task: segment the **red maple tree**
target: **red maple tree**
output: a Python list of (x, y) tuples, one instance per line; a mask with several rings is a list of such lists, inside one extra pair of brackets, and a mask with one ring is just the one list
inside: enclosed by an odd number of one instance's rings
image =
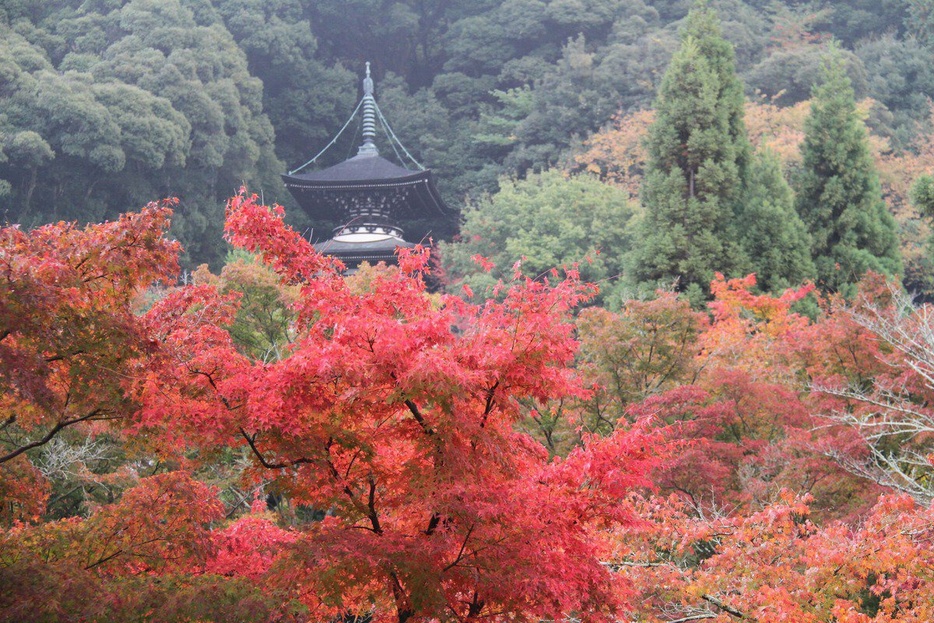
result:
[[(189, 560), (191, 574), (219, 573), (260, 583), (301, 603), (314, 620), (351, 615), (405, 621), (447, 618), (535, 620), (573, 615), (588, 620), (610, 620), (625, 602), (626, 588), (601, 562), (604, 528), (636, 520), (617, 500), (644, 479), (652, 464), (650, 439), (638, 428), (607, 439), (595, 438), (563, 459), (555, 459), (513, 425), (524, 415), (520, 402), (585, 395), (571, 364), (577, 347), (569, 309), (593, 293), (572, 274), (556, 285), (524, 279), (508, 287), (504, 299), (474, 306), (455, 297), (428, 294), (422, 276), (428, 271), (427, 250), (402, 253), (398, 270), (376, 271), (364, 287), (352, 287), (334, 263), (283, 224), (281, 209), (258, 205), (256, 198), (241, 193), (228, 205), (227, 237), (234, 244), (259, 255), (287, 283), (301, 288), (292, 304), (294, 341), (279, 360), (253, 360), (238, 350), (228, 330), (236, 315), (238, 296), (204, 284), (176, 289), (146, 312), (141, 321), (156, 350), (134, 371), (131, 395), (139, 405), (133, 433), (182, 469), (195, 469), (216, 451), (232, 447), (246, 449), (253, 462), (243, 477), (281, 494), (294, 506), (317, 510), (320, 518), (284, 531), (272, 522), (250, 517), (239, 520), (206, 543), (201, 561)], [(193, 511), (187, 521), (198, 526), (207, 517)]]

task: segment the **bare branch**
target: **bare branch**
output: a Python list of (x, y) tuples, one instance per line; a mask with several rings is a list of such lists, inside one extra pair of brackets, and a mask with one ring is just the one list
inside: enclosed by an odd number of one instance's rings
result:
[[(927, 456), (930, 436), (934, 431), (934, 410), (920, 401), (906, 381), (895, 383), (874, 379), (874, 386), (867, 389), (866, 385), (845, 387), (814, 385), (810, 390), (846, 400), (860, 407), (856, 409), (836, 410), (826, 416), (831, 422), (851, 428), (863, 439), (869, 456), (855, 458), (840, 451), (830, 451), (827, 455), (853, 474), (866, 478), (881, 485), (910, 495), (920, 503), (926, 505), (934, 501), (934, 482), (931, 478), (934, 468)], [(893, 287), (889, 304), (882, 306), (869, 302), (850, 312), (852, 319), (879, 340), (889, 345), (901, 358), (895, 363), (886, 359), (881, 362), (892, 367), (895, 372), (910, 371), (930, 389), (934, 389), (934, 307), (916, 304), (911, 297)]]
[(686, 623), (692, 621), (715, 618), (719, 615), (711, 611), (707, 612), (702, 612), (698, 614), (686, 616), (668, 621), (667, 623)]
[(665, 562), (647, 562), (625, 561), (620, 561), (618, 562), (601, 562), (602, 565), (611, 571), (618, 572), (626, 567), (641, 568), (666, 567), (675, 566), (673, 564)]

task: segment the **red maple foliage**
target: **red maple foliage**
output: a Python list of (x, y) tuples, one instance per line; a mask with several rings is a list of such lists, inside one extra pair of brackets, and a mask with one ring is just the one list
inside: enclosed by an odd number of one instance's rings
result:
[(523, 279), (511, 286), (503, 301), (474, 306), (452, 296), (429, 296), (421, 277), (428, 271), (427, 250), (401, 253), (399, 270), (376, 272), (365, 288), (352, 288), (334, 263), (283, 224), (281, 210), (258, 205), (255, 198), (241, 193), (228, 206), (227, 237), (233, 243), (260, 255), (284, 282), (301, 286), (293, 306), (295, 339), (285, 356), (274, 362), (254, 361), (239, 353), (225, 327), (234, 321), (238, 298), (201, 285), (178, 289), (153, 306), (142, 320), (159, 349), (135, 377), (134, 395), (140, 404), (135, 431), (184, 464), (197, 465), (181, 455), (235, 446), (247, 448), (253, 461), (247, 476), (287, 496), (293, 505), (320, 510), (323, 518), (286, 533), (271, 522), (244, 518), (215, 537), (216, 554), (205, 563), (210, 571), (258, 579), (295, 596), (318, 620), (353, 614), (404, 621), (454, 617), (533, 620), (574, 615), (590, 620), (610, 620), (624, 602), (625, 588), (600, 562), (603, 545), (598, 529), (635, 520), (616, 500), (643, 479), (652, 464), (649, 441), (639, 429), (592, 441), (563, 460), (551, 460), (542, 447), (515, 429), (524, 398), (543, 401), (585, 394), (571, 365), (577, 345), (569, 310), (593, 292), (572, 274), (556, 285)]
[(43, 512), (48, 489), (25, 453), (43, 446), (65, 430), (128, 417), (135, 407), (124, 392), (125, 380), (139, 359), (145, 358), (152, 348), (134, 312), (134, 300), (141, 290), (159, 280), (175, 280), (178, 244), (165, 238), (171, 212), (171, 201), (147, 206), (139, 214), (128, 214), (113, 222), (79, 228), (71, 223), (57, 223), (26, 232), (15, 226), (0, 229), (0, 438), (0, 492), (5, 502), (0, 517), (4, 525), (15, 519), (35, 519)]
[[(922, 402), (931, 390), (906, 354), (835, 301), (824, 302), (815, 322), (792, 311), (811, 290), (808, 286), (777, 297), (753, 294), (754, 278), (713, 281), (710, 314), (698, 314), (673, 295), (628, 304), (619, 314), (593, 308), (573, 318), (573, 309), (594, 293), (572, 270), (555, 283), (518, 277), (481, 305), (426, 290), (427, 250), (402, 252), (398, 268), (365, 268), (353, 279), (284, 224), (281, 208), (267, 208), (243, 191), (228, 203), (226, 238), (264, 263), (236, 265), (215, 278), (200, 270), (196, 284), (170, 288), (144, 312), (137, 305), (142, 289), (174, 275), (177, 246), (164, 237), (171, 210), (163, 204), (84, 231), (64, 223), (28, 232), (0, 230), (0, 499), (0, 620), (319, 621), (365, 617), (377, 621), (491, 620), (798, 621), (925, 621), (931, 619), (931, 512), (905, 497), (883, 496), (832, 461), (833, 452), (850, 451), (866, 440), (824, 415), (836, 409), (859, 415), (868, 407), (828, 385), (910, 389), (906, 398)], [(40, 452), (50, 441), (74, 433), (111, 436), (124, 452), (121, 479), (134, 484), (64, 520), (44, 515), (49, 484)], [(546, 447), (522, 431), (524, 423), (557, 404), (566, 412), (567, 443)], [(249, 495), (230, 501), (216, 485), (225, 469)], [(268, 498), (290, 512), (268, 511)], [(906, 323), (896, 313), (876, 320)], [(926, 327), (918, 315), (905, 327)]]

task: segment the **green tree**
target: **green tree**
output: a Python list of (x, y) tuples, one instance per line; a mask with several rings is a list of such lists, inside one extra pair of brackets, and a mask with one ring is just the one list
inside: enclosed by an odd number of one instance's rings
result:
[[(746, 73), (744, 78), (750, 90), (769, 97), (776, 105), (787, 106), (809, 99), (813, 90), (822, 80), (822, 60), (826, 53), (826, 47), (822, 45), (800, 45), (774, 51)], [(866, 70), (859, 58), (851, 52), (841, 51), (841, 55), (845, 60), (847, 73), (857, 94), (861, 96), (866, 94), (868, 89)]]
[[(925, 174), (917, 178), (910, 191), (910, 199), (912, 206), (928, 224), (930, 228), (934, 222), (934, 176)], [(917, 289), (924, 293), (925, 298), (929, 301), (934, 288), (934, 235), (929, 235), (925, 242), (925, 251), (917, 262), (918, 267), (915, 279), (919, 284), (913, 284), (912, 289)], [(910, 265), (906, 271), (906, 282), (909, 282), (911, 269)]]
[(185, 244), (188, 262), (207, 261), (217, 265), (223, 260), (224, 246), (219, 235), (223, 216), (223, 198), (245, 182), (260, 189), (282, 189), (277, 175), (285, 168), (274, 155), (274, 129), (263, 109), (263, 84), (249, 72), (246, 56), (211, 5), (191, 0), (132, 0), (121, 2), (65, 0), (53, 3), (19, 3), (10, 26), (0, 23), (0, 150), (0, 215), (27, 227), (61, 219), (85, 222), (113, 218), (117, 213), (157, 197), (176, 196), (181, 198), (172, 233)]
[(230, 253), (220, 275), (212, 275), (205, 264), (201, 266), (192, 274), (195, 285), (211, 285), (224, 294), (236, 293), (239, 298), (239, 305), (234, 322), (229, 327), (230, 334), (239, 351), (245, 355), (266, 362), (278, 360), (286, 356), (289, 346), (296, 336), (294, 330), (295, 313), (289, 306), (297, 300), (298, 286), (280, 284), (277, 275), (256, 257), (242, 250), (235, 250)]
[(554, 67), (538, 80), (531, 92), (532, 107), (528, 115), (516, 125), (517, 147), (505, 159), (506, 165), (519, 172), (556, 164), (575, 137), (582, 137), (596, 130), (618, 110), (619, 94), (610, 82), (601, 80), (594, 54), (588, 51), (584, 37), (580, 36), (568, 41)]
[(797, 196), (796, 207), (812, 238), (812, 255), (816, 266), (819, 285), (826, 290), (852, 293), (855, 285), (868, 269), (891, 275), (900, 273), (902, 269), (894, 220), (882, 199), (879, 178), (869, 151), (866, 130), (856, 110), (854, 94), (839, 57), (833, 54), (825, 65), (825, 81), (814, 90), (810, 116), (805, 125), (805, 140), (802, 148), (803, 162)]
[(757, 285), (764, 291), (777, 292), (786, 288), (800, 285), (803, 280), (815, 278), (815, 268), (810, 256), (810, 238), (803, 223), (795, 211), (793, 191), (782, 174), (781, 162), (773, 152), (764, 151), (755, 157), (749, 171), (748, 188), (742, 215), (743, 225), (741, 239), (744, 250), (750, 260), (750, 269), (757, 274)]
[(743, 119), (743, 88), (735, 73), (733, 48), (721, 35), (718, 20), (713, 11), (700, 3), (689, 13), (682, 35), (682, 42), (663, 78), (656, 103), (657, 117), (651, 128), (647, 144), (649, 156), (642, 197), (646, 211), (632, 262), (633, 277), (638, 281), (651, 283), (678, 280), (678, 290), (689, 291), (696, 302), (706, 290), (715, 272), (735, 273), (744, 263), (735, 232), (735, 216), (743, 196), (745, 179), (750, 157), (750, 148)]
[(909, 32), (924, 44), (930, 45), (934, 31), (934, 2), (931, 0), (907, 0), (907, 14), (905, 20), (905, 25)]
[[(604, 302), (612, 288), (612, 283), (622, 270), (622, 257), (631, 244), (627, 226), (635, 210), (625, 191), (602, 183), (587, 175), (568, 177), (560, 171), (550, 170), (520, 181), (504, 179), (498, 192), (468, 207), (465, 211), (459, 240), (441, 245), (442, 260), (453, 289), (465, 285), (479, 297), (490, 296), (492, 288), (498, 280), (510, 277), (514, 266), (518, 261), (522, 273), (533, 278), (548, 274), (551, 269), (578, 263), (582, 279), (600, 284)], [(487, 273), (473, 259), (478, 254), (494, 263), (494, 268)]]
[(830, 0), (825, 0), (819, 4), (833, 8), (827, 14), (827, 21), (825, 28), (836, 39), (849, 46), (861, 40), (865, 40), (883, 33), (901, 33), (906, 25), (910, 27), (907, 19), (911, 12), (910, 6), (917, 3), (913, 0), (849, 0), (845, 2), (834, 2)]
[(276, 153), (291, 168), (298, 166), (327, 144), (354, 106), (362, 63), (355, 59), (353, 66), (328, 68), (317, 56), (318, 46), (308, 14), (311, 9), (299, 0), (271, 0), (264, 2), (249, 0), (229, 0), (214, 3), (227, 28), (246, 55), (250, 73), (263, 81), (263, 107), (276, 129)]
[(915, 38), (900, 40), (890, 34), (862, 43), (857, 47), (856, 53), (865, 67), (869, 93), (872, 98), (885, 106), (892, 117), (882, 128), (879, 124), (872, 124), (873, 132), (891, 136), (898, 146), (909, 146), (918, 134), (919, 124), (928, 120), (931, 99), (934, 94), (934, 67), (931, 62), (930, 51)]

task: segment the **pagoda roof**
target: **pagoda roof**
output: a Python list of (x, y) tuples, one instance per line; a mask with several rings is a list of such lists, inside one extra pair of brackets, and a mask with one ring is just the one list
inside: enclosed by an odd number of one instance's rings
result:
[(330, 187), (351, 184), (355, 186), (377, 185), (387, 181), (400, 182), (415, 181), (426, 176), (428, 170), (412, 170), (395, 164), (380, 156), (363, 154), (355, 156), (338, 164), (321, 170), (303, 173), (282, 176), (286, 181), (293, 180), (297, 182), (301, 181), (304, 185), (321, 185), (325, 187)]
[(412, 170), (395, 164), (378, 155), (359, 155), (338, 164), (321, 170), (305, 173), (281, 175), (285, 185), (308, 215), (330, 220), (342, 220), (347, 212), (334, 199), (340, 195), (392, 193), (405, 193), (405, 201), (395, 202), (395, 217), (404, 219), (409, 218), (431, 219), (451, 217), (454, 213), (446, 204), (437, 189), (430, 169)]
[[(437, 189), (431, 172), (416, 161), (399, 141), (380, 112), (374, 96), (374, 85), (367, 62), (366, 76), (363, 82), (364, 95), (351, 117), (335, 138), (320, 153), (300, 167), (282, 176), (285, 186), (312, 220), (338, 225), (335, 231), (352, 224), (355, 228), (371, 226), (375, 228), (389, 226), (399, 229), (397, 223), (416, 224), (416, 231), (431, 230), (435, 225), (450, 222), (457, 212), (447, 206)], [(333, 145), (361, 108), (363, 112), (362, 123), (362, 140), (357, 155), (332, 166), (314, 171), (300, 172), (315, 161)], [(396, 156), (401, 160), (400, 149), (417, 168), (412, 169), (392, 162), (381, 156), (375, 142), (378, 121), (382, 123)]]
[(397, 248), (413, 248), (417, 244), (391, 237), (387, 237), (386, 239), (377, 241), (362, 242), (352, 241), (343, 241), (332, 239), (315, 244), (316, 250), (332, 255), (336, 255), (340, 256), (344, 254), (352, 255), (356, 255), (364, 253), (387, 253), (391, 256)]
[(365, 242), (347, 241), (332, 239), (314, 244), (315, 248), (318, 252), (338, 258), (349, 268), (355, 268), (363, 261), (375, 264), (381, 261), (391, 264), (396, 264), (396, 249), (401, 248), (413, 248), (417, 244), (393, 237), (388, 237), (382, 240)]

